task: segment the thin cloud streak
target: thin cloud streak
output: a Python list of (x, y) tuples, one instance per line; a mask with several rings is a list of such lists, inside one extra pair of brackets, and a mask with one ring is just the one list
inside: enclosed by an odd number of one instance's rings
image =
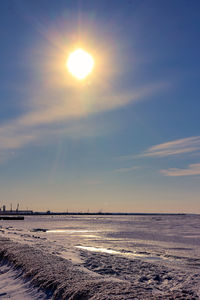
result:
[(195, 163), (197, 164), (190, 164), (188, 168), (184, 169), (174, 168), (170, 168), (166, 170), (161, 170), (160, 173), (166, 176), (189, 176), (200, 175), (200, 163)]
[[(169, 142), (156, 145), (151, 147), (142, 153), (138, 155), (134, 156), (135, 157), (134, 158), (139, 157), (164, 157), (180, 155), (186, 153), (192, 153), (196, 152), (200, 150), (200, 136), (196, 136), (192, 137), (181, 139), (176, 140)], [(131, 155), (130, 158), (133, 158)]]
[(126, 168), (121, 168), (113, 170), (114, 173), (123, 173), (130, 172), (136, 170), (140, 168), (139, 166), (134, 166)]

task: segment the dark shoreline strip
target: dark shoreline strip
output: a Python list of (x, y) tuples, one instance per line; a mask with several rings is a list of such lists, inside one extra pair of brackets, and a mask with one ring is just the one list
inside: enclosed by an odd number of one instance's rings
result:
[(0, 216), (0, 220), (24, 220), (24, 216)]

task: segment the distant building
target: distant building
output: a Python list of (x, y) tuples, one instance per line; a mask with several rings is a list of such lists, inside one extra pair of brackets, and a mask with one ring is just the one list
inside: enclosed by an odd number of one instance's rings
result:
[(6, 210), (6, 206), (4, 204), (3, 206), (3, 212), (7, 211)]

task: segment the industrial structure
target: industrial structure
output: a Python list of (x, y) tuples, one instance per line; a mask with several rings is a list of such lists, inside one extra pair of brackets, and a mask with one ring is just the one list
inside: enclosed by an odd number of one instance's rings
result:
[(17, 205), (16, 209), (13, 209), (12, 203), (11, 202), (10, 209), (11, 210), (7, 209), (6, 211), (6, 205), (4, 205), (1, 207), (0, 208), (0, 215), (21, 215), (26, 214), (24, 215), (29, 215), (33, 214), (33, 211), (31, 210), (19, 210), (19, 202)]

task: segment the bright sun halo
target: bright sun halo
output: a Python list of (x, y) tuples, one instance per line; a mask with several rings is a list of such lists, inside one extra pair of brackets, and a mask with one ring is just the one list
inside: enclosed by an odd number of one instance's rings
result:
[(87, 77), (91, 72), (94, 66), (94, 60), (92, 56), (88, 53), (85, 51), (81, 49), (77, 49), (69, 55), (66, 65), (70, 73), (75, 77), (80, 80), (81, 80)]

